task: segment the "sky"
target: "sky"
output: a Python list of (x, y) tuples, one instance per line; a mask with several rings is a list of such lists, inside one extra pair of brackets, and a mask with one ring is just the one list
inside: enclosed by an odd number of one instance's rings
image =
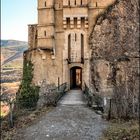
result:
[(37, 22), (37, 0), (1, 0), (1, 39), (11, 39), (15, 40), (28, 41), (28, 24), (36, 24)]

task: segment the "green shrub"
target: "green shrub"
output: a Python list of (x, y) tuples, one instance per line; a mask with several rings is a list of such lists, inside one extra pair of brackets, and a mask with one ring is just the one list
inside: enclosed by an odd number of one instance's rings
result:
[(24, 62), (23, 73), (23, 77), (21, 85), (19, 91), (17, 99), (17, 103), (20, 107), (27, 108), (31, 108), (36, 107), (38, 99), (39, 99), (39, 87), (36, 86), (32, 84), (33, 72), (32, 74), (33, 70), (33, 64), (29, 61), (25, 60)]

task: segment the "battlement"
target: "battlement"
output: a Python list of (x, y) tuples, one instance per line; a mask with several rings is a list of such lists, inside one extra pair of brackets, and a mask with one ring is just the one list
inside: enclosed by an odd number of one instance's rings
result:
[(63, 6), (66, 7), (64, 6), (68, 7), (66, 6), (73, 6), (71, 7), (78, 6), (86, 6), (88, 4), (88, 0), (63, 0)]
[(38, 0), (38, 6), (39, 10), (41, 8), (47, 8), (55, 6), (54, 5), (54, 0)]
[(66, 8), (70, 7), (68, 8), (82, 7), (97, 8), (97, 7), (100, 8), (98, 7), (103, 8), (104, 6), (104, 8), (108, 6), (114, 2), (116, 0), (89, 0), (91, 1), (87, 0), (38, 0), (38, 9), (46, 9), (57, 7), (56, 9), (61, 8)]

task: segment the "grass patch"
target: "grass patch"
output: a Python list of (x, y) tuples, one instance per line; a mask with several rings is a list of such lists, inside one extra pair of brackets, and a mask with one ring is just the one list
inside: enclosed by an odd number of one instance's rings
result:
[(119, 121), (115, 120), (116, 121), (112, 121), (110, 124), (109, 128), (106, 130), (104, 132), (103, 138), (100, 140), (139, 140), (139, 125), (138, 121), (130, 120), (132, 121)]

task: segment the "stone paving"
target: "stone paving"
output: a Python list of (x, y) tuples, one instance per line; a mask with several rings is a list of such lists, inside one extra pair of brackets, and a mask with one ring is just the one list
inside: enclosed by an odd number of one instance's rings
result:
[(81, 90), (71, 90), (66, 94), (67, 95), (63, 97), (58, 104), (59, 105), (86, 105), (84, 99), (83, 95)]
[(62, 99), (59, 103), (58, 106), (44, 116), (37, 122), (31, 126), (22, 131), (22, 133), (19, 132), (19, 136), (18, 134), (16, 140), (20, 139), (25, 140), (99, 140), (102, 134), (102, 132), (107, 126), (107, 122), (106, 122), (102, 119), (100, 115), (96, 114), (93, 110), (91, 110), (87, 107), (86, 107), (83, 99), (82, 92), (79, 90), (75, 90), (68, 92)]

